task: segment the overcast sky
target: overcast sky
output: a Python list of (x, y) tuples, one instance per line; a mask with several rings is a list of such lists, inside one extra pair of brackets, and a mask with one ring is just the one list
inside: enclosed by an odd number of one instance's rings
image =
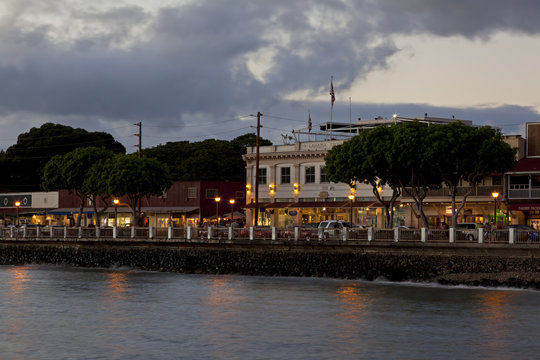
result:
[(333, 114), (333, 122), (346, 122), (396, 114), (407, 117), (421, 116), (454, 117), (500, 127), (505, 134), (524, 134), (524, 123), (540, 120), (540, 74), (537, 68), (540, 49), (540, 1), (530, 0), (249, 0), (0, 0), (0, 148), (4, 149), (15, 143), (18, 135), (46, 122), (60, 123), (93, 131), (108, 131), (132, 153), (137, 142), (135, 123), (142, 121), (144, 147), (180, 140), (199, 141), (207, 138), (228, 139), (253, 131), (257, 120), (249, 114), (263, 113), (261, 136), (282, 144), (281, 135), (306, 126), (309, 110), (314, 124), (330, 121), (329, 82), (333, 75), (336, 98)]

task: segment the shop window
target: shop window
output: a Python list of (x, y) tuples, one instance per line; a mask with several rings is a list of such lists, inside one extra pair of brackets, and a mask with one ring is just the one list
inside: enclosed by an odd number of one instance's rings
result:
[(306, 184), (315, 183), (315, 166), (309, 166), (305, 167), (305, 182)]
[(281, 184), (290, 184), (290, 167), (284, 167), (280, 169), (280, 176)]
[(189, 199), (193, 199), (197, 198), (197, 188), (195, 187), (188, 187), (187, 192), (187, 196)]
[(206, 199), (215, 199), (218, 195), (218, 190), (216, 189), (206, 189)]

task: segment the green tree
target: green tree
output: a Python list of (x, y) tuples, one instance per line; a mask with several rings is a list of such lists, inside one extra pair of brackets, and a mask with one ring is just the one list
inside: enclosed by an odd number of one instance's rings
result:
[[(143, 155), (157, 159), (161, 162), (167, 164), (171, 172), (173, 180), (185, 181), (196, 180), (220, 180), (241, 181), (245, 180), (245, 163), (241, 156), (246, 153), (246, 147), (251, 146), (255, 146), (256, 136), (253, 134), (245, 134), (230, 141), (210, 139), (198, 142), (171, 142), (151, 148), (143, 150)], [(271, 142), (265, 139), (260, 139), (260, 145), (271, 145)]]
[[(399, 183), (393, 175), (387, 156), (393, 143), (391, 128), (381, 126), (370, 130), (364, 131), (348, 140), (341, 145), (335, 147), (330, 150), (325, 160), (327, 177), (330, 181), (347, 183), (353, 188), (356, 181), (371, 185), (374, 196), (377, 202), (383, 207), (385, 216), (385, 225), (391, 227), (393, 223), (394, 204), (401, 193)], [(385, 198), (381, 190), (383, 186), (389, 186), (392, 192), (391, 196)]]
[[(457, 223), (457, 217), (466, 204), (468, 198), (486, 175), (501, 174), (511, 169), (515, 164), (515, 153), (516, 149), (512, 149), (508, 144), (503, 141), (500, 131), (490, 127), (475, 127), (467, 126), (459, 122), (453, 122), (447, 125), (430, 125), (430, 141), (432, 145), (432, 157), (435, 162), (435, 167), (440, 174), (451, 195), (452, 221), (452, 227)], [(456, 207), (459, 185), (464, 184), (465, 191), (461, 193), (462, 197), (461, 203)]]
[(4, 152), (0, 154), (0, 165), (3, 170), (0, 174), (0, 189), (15, 191), (37, 191), (42, 189), (39, 182), (43, 174), (43, 169), (50, 159), (56, 155), (64, 155), (78, 148), (91, 146), (104, 147), (116, 153), (125, 153), (125, 148), (109, 134), (102, 132), (90, 132), (86, 130), (58, 124), (47, 123), (38, 128), (32, 128), (29, 132), (18, 135), (17, 143), (11, 146)]
[(45, 166), (42, 179), (42, 188), (47, 191), (66, 189), (76, 194), (80, 201), (79, 208), (79, 215), (76, 226), (80, 226), (84, 206), (87, 199), (89, 199), (93, 205), (96, 224), (100, 225), (100, 215), (106, 210), (107, 206), (98, 211), (97, 204), (97, 198), (101, 198), (106, 205), (106, 193), (102, 192), (103, 188), (92, 187), (89, 178), (90, 170), (94, 164), (98, 163), (113, 156), (113, 152), (102, 147), (88, 147), (84, 148), (78, 148), (64, 155), (56, 155)]
[(105, 176), (106, 189), (106, 193), (118, 197), (124, 197), (128, 199), (128, 205), (132, 212), (132, 224), (138, 224), (140, 217), (140, 213), (138, 209), (139, 202), (142, 198), (154, 195), (161, 195), (171, 187), (171, 177), (167, 165), (163, 164), (156, 159), (143, 156), (140, 160), (136, 155), (124, 155), (118, 154), (100, 164), (96, 164), (90, 171), (95, 173), (99, 173)]
[(428, 227), (428, 222), (423, 207), (423, 202), (429, 190), (440, 188), (443, 181), (441, 176), (435, 167), (436, 165), (434, 157), (437, 152), (432, 150), (432, 144), (429, 138), (429, 125), (415, 121), (412, 122), (404, 122), (391, 126), (393, 145), (389, 150), (388, 157), (391, 168), (394, 175), (401, 187), (403, 193), (407, 193), (413, 200), (417, 211), (422, 221), (423, 227)]

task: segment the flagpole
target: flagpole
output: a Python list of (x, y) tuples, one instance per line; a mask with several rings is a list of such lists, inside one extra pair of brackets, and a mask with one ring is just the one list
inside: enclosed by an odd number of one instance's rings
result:
[(335, 99), (335, 95), (333, 87), (333, 76), (331, 76), (330, 90), (331, 102), (331, 106), (330, 129), (330, 133), (329, 135), (327, 131), (327, 137), (328, 135), (330, 140), (331, 139), (331, 135), (333, 128), (333, 106)]

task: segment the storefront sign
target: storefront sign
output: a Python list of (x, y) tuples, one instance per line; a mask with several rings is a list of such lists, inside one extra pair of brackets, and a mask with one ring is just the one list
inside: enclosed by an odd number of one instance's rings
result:
[(291, 216), (296, 216), (298, 214), (296, 210), (291, 210), (287, 213)]
[(21, 194), (17, 195), (1, 195), (0, 198), (0, 208), (14, 208), (15, 206), (15, 202), (19, 201), (21, 203), (20, 207), (31, 207), (32, 205), (32, 195), (30, 194)]

